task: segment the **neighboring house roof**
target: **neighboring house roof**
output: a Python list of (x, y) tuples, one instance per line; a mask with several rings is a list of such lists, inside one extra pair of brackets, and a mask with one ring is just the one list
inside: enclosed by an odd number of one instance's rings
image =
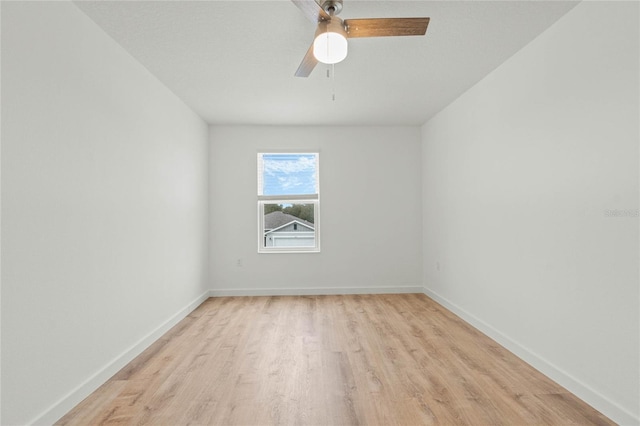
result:
[(265, 232), (274, 230), (285, 226), (293, 222), (296, 222), (313, 230), (314, 228), (314, 224), (305, 220), (299, 218), (292, 215), (287, 214), (280, 211), (275, 211), (270, 213), (269, 213), (264, 216), (264, 226)]

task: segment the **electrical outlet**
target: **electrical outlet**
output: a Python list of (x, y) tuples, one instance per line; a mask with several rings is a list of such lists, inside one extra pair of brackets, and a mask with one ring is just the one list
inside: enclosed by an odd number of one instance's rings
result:
[(242, 267), (243, 265), (243, 260), (240, 258), (238, 258), (236, 263), (237, 267)]

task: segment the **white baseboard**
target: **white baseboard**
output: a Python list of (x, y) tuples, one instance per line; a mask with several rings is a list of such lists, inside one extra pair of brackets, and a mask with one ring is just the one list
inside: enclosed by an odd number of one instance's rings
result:
[(34, 425), (49, 425), (53, 424), (98, 388), (152, 344), (170, 329), (194, 310), (210, 296), (210, 292), (207, 291), (173, 315), (163, 323), (110, 362), (83, 383), (78, 386), (27, 424)]
[(545, 375), (620, 425), (640, 425), (640, 419), (627, 410), (619, 406), (566, 372), (522, 345), (515, 340), (504, 334), (470, 313), (428, 288), (424, 288), (423, 293), (485, 334)]
[(419, 286), (405, 286), (401, 287), (344, 287), (322, 288), (280, 288), (258, 289), (254, 288), (244, 289), (212, 289), (210, 292), (211, 297), (238, 296), (273, 296), (306, 295), (331, 295), (354, 294), (389, 294), (412, 293), (423, 293), (423, 288)]

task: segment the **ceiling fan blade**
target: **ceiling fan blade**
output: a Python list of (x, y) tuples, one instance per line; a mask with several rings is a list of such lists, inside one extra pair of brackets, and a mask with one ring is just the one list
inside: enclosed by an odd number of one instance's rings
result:
[(384, 18), (362, 19), (347, 19), (343, 21), (349, 38), (368, 37), (399, 36), (424, 35), (430, 20), (427, 16), (418, 18)]
[(313, 0), (291, 0), (303, 13), (308, 19), (314, 23), (317, 23), (322, 20), (329, 20), (331, 19), (329, 15)]
[(313, 45), (312, 43), (301, 63), (296, 71), (295, 76), (300, 77), (308, 77), (316, 66), (318, 62), (313, 53)]

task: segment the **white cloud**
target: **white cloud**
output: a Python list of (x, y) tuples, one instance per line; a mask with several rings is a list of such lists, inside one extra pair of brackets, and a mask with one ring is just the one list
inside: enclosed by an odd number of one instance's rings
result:
[(264, 158), (264, 172), (270, 174), (288, 174), (304, 172), (314, 172), (316, 167), (316, 162), (315, 157), (308, 156), (293, 158), (286, 156), (292, 159), (285, 159)]

